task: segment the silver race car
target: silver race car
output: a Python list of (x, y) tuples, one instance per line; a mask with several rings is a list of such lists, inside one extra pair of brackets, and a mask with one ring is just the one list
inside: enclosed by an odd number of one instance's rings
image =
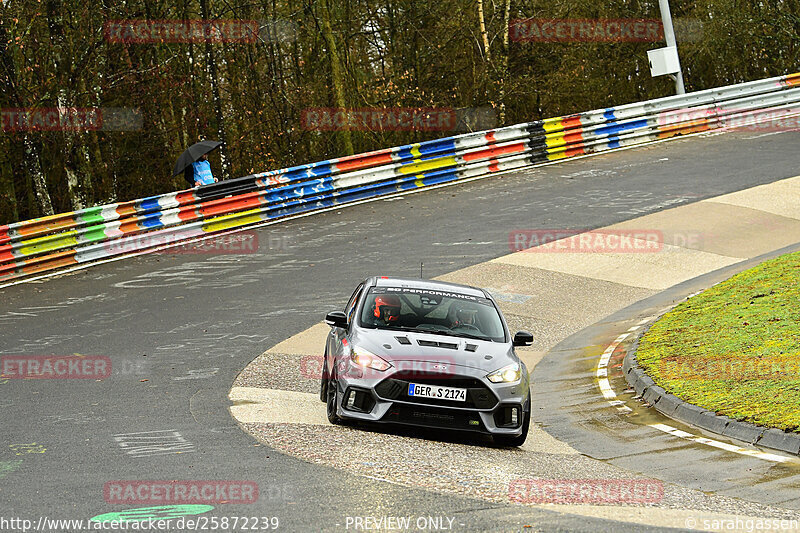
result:
[(519, 331), (511, 339), (505, 320), (488, 291), (463, 285), (412, 279), (374, 277), (366, 280), (357, 287), (343, 312), (329, 312), (325, 319), (331, 330), (326, 340), (320, 396), (327, 404), (327, 416), (331, 423), (338, 424), (345, 420), (409, 425), (490, 434), (497, 445), (518, 446), (525, 441), (529, 426), (531, 407), (528, 370), (515, 353), (514, 347), (531, 345), (533, 338), (529, 332)]

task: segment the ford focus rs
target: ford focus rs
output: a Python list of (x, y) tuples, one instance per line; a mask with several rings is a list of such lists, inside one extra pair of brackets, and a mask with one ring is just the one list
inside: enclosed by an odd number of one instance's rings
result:
[(498, 445), (519, 446), (525, 441), (529, 426), (531, 406), (528, 371), (515, 352), (514, 347), (530, 345), (533, 339), (530, 333), (521, 330), (511, 337), (504, 319), (491, 295), (486, 290), (455, 284), (421, 280), (379, 277), (367, 279), (356, 288), (343, 312), (335, 311), (327, 314), (326, 323), (332, 327), (326, 342), (320, 393), (320, 400), (327, 402), (327, 417), (334, 425), (346, 420), (407, 425), (490, 434)]

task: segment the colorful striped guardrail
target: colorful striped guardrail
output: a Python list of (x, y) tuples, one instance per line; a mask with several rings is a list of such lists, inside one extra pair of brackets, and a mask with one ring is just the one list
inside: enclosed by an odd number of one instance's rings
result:
[(800, 114), (800, 73), (725, 87), (456, 136), (251, 175), (203, 187), (116, 204), (105, 205), (0, 227), (0, 281), (14, 279), (45, 271), (155, 247), (221, 231), (360, 200), (520, 168), (551, 161), (633, 145), (678, 135), (757, 122), (767, 116), (772, 119)]

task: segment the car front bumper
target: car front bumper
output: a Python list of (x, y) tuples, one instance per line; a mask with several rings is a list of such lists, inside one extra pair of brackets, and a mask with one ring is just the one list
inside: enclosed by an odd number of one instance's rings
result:
[[(338, 379), (340, 401), (336, 412), (341, 418), (360, 421), (473, 432), (493, 435), (518, 436), (523, 432), (523, 420), (530, 409), (529, 378), (525, 371), (518, 382), (494, 384), (487, 380), (483, 371), (462, 367), (455, 373), (447, 375), (420, 375), (410, 376), (390, 373), (381, 379), (366, 379), (353, 372), (341, 374)], [(461, 402), (410, 397), (407, 391), (409, 383), (428, 384), (467, 389), (467, 401)]]

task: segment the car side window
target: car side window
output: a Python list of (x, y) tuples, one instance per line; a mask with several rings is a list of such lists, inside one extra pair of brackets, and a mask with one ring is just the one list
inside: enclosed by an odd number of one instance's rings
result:
[(356, 305), (361, 295), (363, 288), (363, 283), (357, 287), (347, 304), (345, 311), (345, 313), (348, 319), (348, 323), (351, 324), (353, 318)]

